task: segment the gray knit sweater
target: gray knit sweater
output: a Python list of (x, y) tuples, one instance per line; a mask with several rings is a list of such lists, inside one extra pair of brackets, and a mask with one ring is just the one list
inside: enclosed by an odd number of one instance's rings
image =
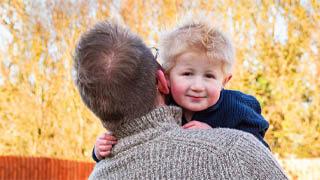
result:
[(177, 107), (169, 106), (158, 108), (144, 116), (133, 120), (123, 125), (113, 133), (118, 137), (118, 144), (114, 146), (112, 152), (113, 156), (97, 163), (89, 179), (278, 179), (287, 179), (286, 175), (268, 149), (263, 146), (255, 137), (250, 134), (236, 130), (217, 128), (210, 130), (185, 130), (181, 128), (177, 122), (181, 119), (181, 109)]

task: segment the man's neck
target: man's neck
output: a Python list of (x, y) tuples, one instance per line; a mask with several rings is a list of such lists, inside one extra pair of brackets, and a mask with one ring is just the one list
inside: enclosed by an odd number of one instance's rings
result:
[(157, 92), (157, 93), (155, 101), (155, 106), (157, 107), (166, 106), (165, 97), (167, 96), (163, 94), (158, 91)]
[(158, 128), (158, 129), (168, 125), (173, 127), (174, 126), (180, 127), (181, 123), (181, 110), (179, 107), (173, 106), (163, 106), (154, 109), (148, 113), (141, 117), (124, 121), (121, 125), (117, 126), (117, 128), (113, 129), (112, 130), (113, 134), (119, 139), (146, 131), (150, 131), (151, 129)]

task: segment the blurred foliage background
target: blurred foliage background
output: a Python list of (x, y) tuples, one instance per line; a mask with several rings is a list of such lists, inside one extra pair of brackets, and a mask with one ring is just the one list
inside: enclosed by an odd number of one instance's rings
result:
[(99, 20), (112, 19), (127, 25), (151, 46), (156, 46), (162, 30), (175, 27), (179, 18), (200, 14), (213, 21), (218, 28), (230, 35), (237, 50), (237, 62), (231, 83), (227, 88), (240, 90), (256, 96), (262, 105), (263, 114), (270, 123), (270, 129), (265, 136), (274, 154), (278, 154), (282, 158), (313, 158), (320, 157), (320, 60), (319, 56), (320, 40), (320, 2), (316, 0), (280, 1), (243, 0), (239, 1), (227, 0), (186, 1), (180, 0), (66, 0), (25, 0), (1, 0), (0, 7), (0, 142), (0, 155), (12, 155), (43, 156), (90, 161), (92, 149), (97, 135), (104, 131), (100, 122), (82, 103), (73, 81), (72, 57), (75, 46), (80, 35)]

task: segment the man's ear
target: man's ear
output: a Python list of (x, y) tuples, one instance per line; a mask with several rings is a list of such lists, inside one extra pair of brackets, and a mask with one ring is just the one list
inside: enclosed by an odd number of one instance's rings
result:
[(170, 91), (170, 85), (171, 87), (170, 82), (170, 78), (168, 74), (165, 74), (166, 82), (169, 89)]
[(223, 87), (229, 82), (232, 77), (232, 74), (228, 74), (224, 79), (222, 85), (223, 83)]
[(157, 75), (157, 86), (159, 90), (162, 94), (169, 94), (169, 90), (165, 76), (162, 70), (157, 70), (156, 77)]

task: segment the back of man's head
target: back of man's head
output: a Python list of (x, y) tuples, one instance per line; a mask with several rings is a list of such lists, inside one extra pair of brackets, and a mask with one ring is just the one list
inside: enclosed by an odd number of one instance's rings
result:
[(91, 29), (82, 35), (75, 51), (74, 62), (74, 66), (76, 73), (76, 79), (75, 81), (83, 101), (101, 120), (104, 126), (111, 130), (126, 120), (138, 117), (150, 111), (155, 107), (156, 89), (156, 75), (157, 65), (150, 50), (137, 35), (135, 35), (128, 30), (116, 24), (105, 21), (97, 24)]

